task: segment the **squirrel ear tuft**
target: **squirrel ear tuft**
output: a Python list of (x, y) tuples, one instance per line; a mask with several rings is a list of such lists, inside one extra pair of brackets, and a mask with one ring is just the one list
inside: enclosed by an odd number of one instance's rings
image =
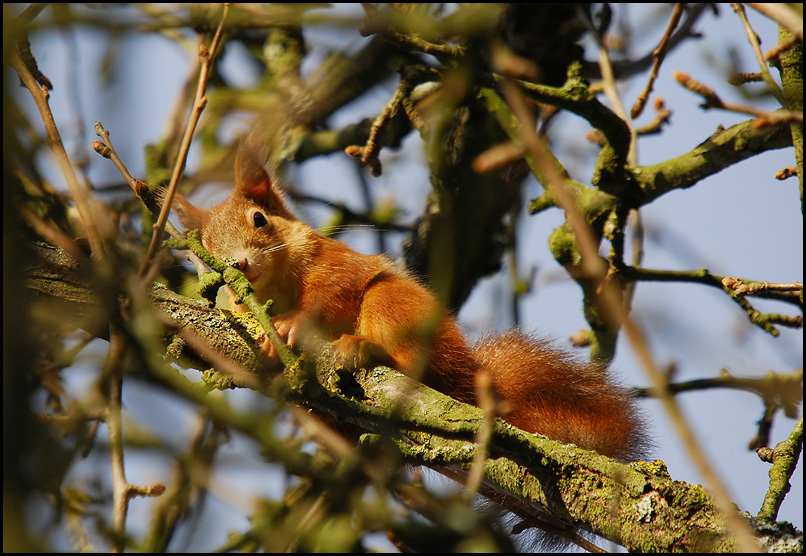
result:
[[(207, 217), (207, 211), (199, 208), (194, 205), (185, 197), (180, 193), (176, 191), (171, 207), (183, 225), (187, 229), (201, 229)], [(166, 200), (167, 188), (163, 187), (159, 187), (154, 190), (154, 195), (159, 205), (163, 206)]]
[[(175, 195), (172, 207), (180, 221), (186, 230), (193, 229), (202, 229), (208, 216), (208, 211), (197, 207), (191, 203), (188, 199), (178, 192)], [(160, 198), (164, 197), (164, 189), (159, 194)]]
[(263, 147), (259, 144), (255, 133), (250, 133), (239, 147), (235, 163), (235, 186), (236, 192), (253, 201), (271, 213), (289, 218), (294, 217), (286, 205), (282, 191), (277, 187), (276, 182), (266, 166), (266, 158)]

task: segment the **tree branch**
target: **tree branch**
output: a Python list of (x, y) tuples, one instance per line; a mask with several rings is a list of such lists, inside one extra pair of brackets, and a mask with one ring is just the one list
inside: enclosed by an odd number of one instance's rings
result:
[[(671, 480), (662, 462), (626, 465), (577, 447), (563, 445), (539, 435), (526, 433), (497, 418), (492, 433), (483, 482), (500, 495), (495, 501), (506, 508), (509, 500), (537, 515), (546, 515), (572, 528), (580, 527), (635, 551), (721, 551), (735, 549), (734, 539), (722, 516), (702, 487)], [(346, 370), (326, 346), (315, 372), (291, 383), (285, 399), (343, 424), (349, 424), (367, 432), (360, 444), (366, 448), (390, 438), (404, 460), (415, 465), (469, 467), (477, 448), (473, 441), (486, 420), (482, 409), (461, 403), (388, 368)], [(260, 333), (237, 326), (223, 312), (157, 287), (151, 291), (155, 307), (186, 328), (215, 343), (214, 349), (230, 361), (242, 361), (246, 368), (257, 368), (256, 350), (260, 350)], [(210, 405), (213, 401), (181, 377), (170, 378), (167, 365), (160, 375), (180, 393), (213, 411), (213, 415), (249, 434), (259, 441), (277, 443), (275, 438), (256, 433), (255, 423), (231, 413), (232, 409)], [(284, 457), (279, 460), (305, 466), (299, 458)], [(51, 276), (58, 276), (61, 267), (57, 264), (50, 269)], [(74, 299), (80, 305), (91, 303), (90, 299)], [(34, 281), (28, 286), (39, 292), (40, 286)]]
[(786, 126), (756, 128), (751, 120), (725, 129), (720, 129), (704, 142), (686, 154), (655, 165), (633, 168), (633, 174), (638, 186), (632, 202), (635, 208), (648, 204), (663, 195), (674, 190), (692, 187), (701, 180), (743, 160), (769, 150), (792, 146), (792, 138)]

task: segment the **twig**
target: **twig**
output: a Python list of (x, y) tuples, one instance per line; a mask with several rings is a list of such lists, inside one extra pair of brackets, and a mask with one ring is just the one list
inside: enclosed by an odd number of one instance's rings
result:
[(397, 16), (403, 12), (392, 7), (382, 11), (369, 4), (363, 4), (366, 14), (364, 25), (359, 31), (363, 37), (376, 34), (381, 36), (404, 49), (433, 55), (442, 60), (459, 58), (463, 56), (465, 51), (464, 47), (433, 43), (420, 37), (416, 33), (404, 34), (395, 29), (394, 22), (390, 16)]
[(675, 3), (673, 13), (665, 34), (657, 48), (653, 52), (654, 61), (650, 76), (645, 89), (639, 96), (634, 105), (631, 111), (631, 118), (635, 119), (639, 117), (643, 111), (650, 94), (653, 88), (654, 82), (657, 78), (660, 67), (670, 47), (670, 39), (674, 30), (678, 25), (684, 11), (685, 4)]
[[(695, 25), (704, 13), (709, 10), (713, 11), (713, 4), (703, 3), (689, 4), (685, 12), (686, 17), (669, 41), (669, 49), (674, 48), (689, 38), (701, 39), (701, 34), (693, 30)], [(613, 67), (616, 78), (622, 80), (642, 72), (650, 68), (656, 59), (651, 52), (636, 60), (622, 60), (614, 62)], [(585, 64), (585, 69), (588, 75), (596, 77), (595, 72), (598, 68), (598, 64), (590, 62)]]
[[(761, 397), (764, 404), (764, 414), (758, 424), (758, 431), (749, 444), (749, 449), (759, 451), (764, 447), (768, 446), (773, 417), (779, 409), (783, 409), (785, 415), (791, 418), (797, 417), (798, 408), (803, 399), (803, 370), (799, 369), (789, 374), (785, 374), (770, 372), (761, 378), (743, 378), (732, 376), (726, 369), (722, 369), (720, 376), (712, 378), (698, 379), (679, 383), (669, 384), (669, 391), (673, 394), (717, 388), (726, 388), (743, 390), (755, 393)], [(634, 388), (629, 392), (637, 398), (645, 398), (655, 396), (651, 388)], [(764, 459), (760, 451), (759, 455)]]
[(750, 45), (755, 53), (761, 69), (762, 78), (768, 86), (773, 94), (779, 102), (783, 105), (785, 101), (784, 93), (780, 87), (775, 81), (769, 71), (768, 66), (761, 51), (758, 37), (752, 28), (747, 18), (742, 4), (738, 3), (731, 3), (731, 5), (741, 19), (746, 31)]
[(193, 471), (200, 468), (206, 470), (210, 467), (219, 447), (222, 443), (221, 427), (214, 424), (208, 426), (208, 418), (198, 414), (194, 431), (186, 454), (176, 455), (166, 491), (154, 505), (148, 532), (142, 545), (142, 551), (146, 553), (158, 553), (165, 552), (181, 518), (190, 506), (194, 495), (199, 490)]
[[(626, 111), (620, 98), (616, 85), (615, 76), (610, 58), (608, 49), (598, 31), (590, 20), (581, 8), (577, 7), (577, 12), (578, 16), (585, 24), (588, 28), (589, 32), (594, 36), (597, 42), (599, 50), (599, 64), (601, 72), (602, 84), (606, 95), (612, 104), (615, 112), (628, 128), (630, 137), (629, 146), (626, 152), (626, 161), (631, 165), (637, 165), (636, 152), (635, 131), (630, 125), (628, 120)], [(618, 152), (618, 147), (614, 147)]]
[(750, 280), (724, 276), (713, 274), (706, 269), (689, 271), (667, 270), (659, 270), (633, 266), (620, 269), (624, 279), (634, 281), (685, 282), (697, 283), (720, 288), (730, 295), (735, 298), (751, 295), (787, 302), (802, 308), (802, 283), (798, 282), (790, 284), (777, 284), (766, 282), (757, 282)]
[(183, 170), (190, 147), (194, 132), (207, 101), (206, 88), (212, 63), (220, 43), (225, 19), (229, 11), (230, 4), (225, 2), (221, 20), (209, 48), (202, 43), (199, 48), (200, 71), (194, 106), (185, 132), (167, 190), (165, 194), (162, 209), (154, 226), (154, 230), (148, 250), (144, 258), (139, 272), (142, 277), (145, 273), (161, 243), (163, 231), (166, 225), (172, 202), (176, 192), (176, 188)]
[(29, 33), (32, 21), (38, 16), (41, 11), (48, 7), (49, 3), (32, 3), (27, 7), (9, 24), (8, 29), (14, 29), (16, 36), (16, 47), (22, 59), (29, 69), (35, 78), (38, 84), (48, 91), (53, 90), (53, 86), (50, 80), (39, 70), (38, 65), (30, 50)]
[(382, 171), (379, 154), (381, 148), (380, 135), (388, 126), (394, 118), (398, 117), (401, 111), (405, 111), (404, 105), (408, 102), (408, 97), (411, 91), (412, 85), (408, 79), (402, 78), (393, 97), (373, 122), (368, 139), (364, 147), (353, 145), (344, 149), (347, 154), (360, 159), (361, 166), (369, 166), (370, 174), (375, 177), (380, 176)]
[(802, 282), (796, 282), (789, 284), (782, 284), (766, 282), (750, 282), (729, 277), (722, 278), (722, 285), (727, 288), (731, 289), (736, 296), (755, 295), (762, 295), (769, 292), (778, 292), (786, 294), (798, 296), (802, 305), (803, 286)]
[[(677, 271), (657, 270), (634, 267), (624, 267), (618, 270), (624, 279), (634, 281), (687, 282), (698, 283), (720, 288), (728, 294), (731, 298), (747, 315), (749, 320), (773, 336), (777, 336), (780, 332), (774, 328), (775, 324), (797, 328), (803, 326), (802, 316), (790, 316), (775, 314), (764, 314), (755, 309), (744, 297), (750, 295), (779, 300), (803, 307), (802, 294), (802, 289), (797, 286), (790, 288), (793, 284), (777, 285), (758, 283), (752, 281), (714, 275), (706, 269), (694, 271)], [(742, 295), (737, 295), (732, 287), (742, 284), (740, 290)]]
[[(723, 369), (719, 377), (692, 380), (684, 382), (668, 384), (667, 388), (672, 394), (716, 388), (732, 388), (757, 393), (760, 397), (778, 400), (777, 407), (785, 408), (789, 415), (802, 399), (802, 391), (798, 394), (798, 387), (802, 385), (803, 371), (800, 369), (789, 374), (774, 373), (770, 372), (762, 378), (742, 378), (731, 375), (727, 370)], [(639, 398), (652, 397), (653, 393), (652, 388), (636, 388), (631, 390), (632, 395)]]
[(785, 180), (792, 177), (797, 177), (799, 173), (796, 167), (787, 166), (783, 168), (778, 172), (776, 173), (775, 178), (778, 180)]
[[(127, 183), (149, 211), (152, 217), (156, 217), (160, 212), (160, 207), (148, 186), (143, 182), (133, 177), (130, 173), (113, 146), (108, 131), (104, 129), (100, 122), (95, 122), (95, 127), (96, 133), (103, 141), (93, 141), (93, 149), (102, 156), (111, 160), (122, 174)], [(171, 235), (178, 238), (182, 234), (168, 221), (166, 227)]]
[(126, 350), (126, 339), (120, 332), (112, 330), (110, 341), (110, 346), (104, 365), (104, 375), (109, 381), (109, 388), (108, 407), (106, 413), (106, 420), (109, 438), (113, 493), (113, 527), (116, 534), (112, 542), (111, 552), (123, 552), (126, 522), (129, 501), (135, 496), (156, 496), (162, 494), (166, 488), (161, 483), (143, 487), (133, 486), (126, 481), (123, 449), (121, 405), (122, 385), (121, 363)]
[(802, 7), (800, 15), (790, 7), (799, 5), (797, 4), (791, 4), (791, 5), (775, 3), (747, 3), (747, 5), (768, 17), (789, 30), (798, 40), (803, 41), (803, 20)]
[(764, 57), (765, 62), (769, 62), (776, 58), (783, 52), (794, 46), (798, 41), (797, 36), (792, 35), (787, 38), (781, 41), (769, 50)]
[(22, 82), (31, 93), (40, 113), (47, 135), (50, 148), (65, 178), (76, 205), (80, 219), (84, 227), (92, 252), (92, 256), (97, 260), (105, 260), (105, 252), (101, 235), (95, 217), (99, 213), (91, 211), (88, 187), (84, 184), (80, 183), (64, 146), (48, 103), (49, 94), (46, 85), (40, 88), (28, 65), (24, 63), (16, 49), (9, 49), (7, 56), (8, 62), (18, 73)]
[(772, 112), (758, 109), (753, 107), (726, 103), (711, 89), (681, 72), (674, 72), (674, 78), (683, 86), (702, 97), (706, 101), (700, 106), (705, 109), (714, 108), (751, 115), (758, 119), (754, 123), (755, 128), (767, 125), (778, 125), (803, 122), (803, 113), (784, 110), (779, 110)]
[(637, 128), (635, 132), (637, 136), (652, 135), (652, 134), (661, 133), (663, 124), (667, 124), (672, 113), (672, 111), (665, 108), (663, 99), (657, 96), (654, 105), (657, 112), (655, 119), (649, 124), (641, 128)]
[(466, 489), (464, 495), (468, 500), (472, 499), (481, 487), (484, 479), (486, 461), (495, 426), (496, 401), (492, 386), (492, 376), (487, 372), (479, 372), (476, 376), (476, 398), (478, 407), (482, 410), (484, 417), (478, 429), (475, 440), (477, 446), (470, 467), (465, 484)]

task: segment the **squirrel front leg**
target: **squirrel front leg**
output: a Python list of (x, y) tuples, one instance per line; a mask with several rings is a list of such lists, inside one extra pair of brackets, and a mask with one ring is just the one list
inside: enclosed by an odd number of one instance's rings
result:
[(337, 347), (345, 357), (357, 356), (359, 360), (369, 354), (374, 361), (384, 363), (413, 378), (448, 395), (468, 403), (475, 403), (475, 377), (479, 367), (457, 324), (441, 307), (435, 296), (413, 278), (404, 273), (388, 272), (365, 289), (354, 334), (343, 334), (336, 342)]

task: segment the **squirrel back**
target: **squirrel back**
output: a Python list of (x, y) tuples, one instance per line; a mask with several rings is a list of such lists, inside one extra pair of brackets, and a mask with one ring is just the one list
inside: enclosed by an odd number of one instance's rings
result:
[[(262, 301), (273, 299), (274, 325), (292, 347), (305, 347), (308, 342), (330, 340), (346, 362), (360, 367), (372, 360), (390, 364), (403, 373), (461, 401), (476, 404), (476, 375), (483, 370), (491, 374), (493, 389), (507, 411), (501, 416), (513, 425), (625, 461), (641, 458), (646, 443), (642, 423), (630, 397), (609, 379), (604, 367), (580, 362), (546, 342), (513, 330), (500, 336), (488, 336), (471, 348), (453, 317), (445, 311), (428, 288), (384, 256), (358, 253), (342, 242), (319, 234), (293, 214), (268, 170), (254, 141), (246, 141), (237, 155), (235, 191), (222, 203), (208, 210), (196, 208), (179, 195), (176, 210), (184, 226), (200, 229), (204, 246), (215, 258), (234, 258)], [(271, 355), (273, 350), (268, 343), (265, 350)]]

